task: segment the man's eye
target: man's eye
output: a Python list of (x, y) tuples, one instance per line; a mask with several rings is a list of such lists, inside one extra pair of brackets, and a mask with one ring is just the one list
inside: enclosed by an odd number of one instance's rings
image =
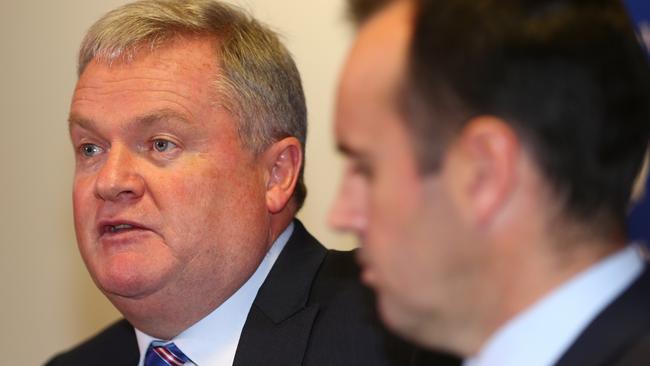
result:
[(162, 139), (157, 139), (153, 141), (153, 147), (156, 151), (161, 152), (166, 152), (176, 147), (176, 144), (168, 140)]
[(102, 152), (104, 150), (98, 146), (94, 144), (84, 144), (80, 146), (80, 153), (86, 157), (92, 157)]

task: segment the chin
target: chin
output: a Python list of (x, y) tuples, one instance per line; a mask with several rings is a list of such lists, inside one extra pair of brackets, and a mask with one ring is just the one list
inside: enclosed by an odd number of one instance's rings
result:
[(379, 294), (378, 299), (378, 308), (381, 319), (390, 330), (404, 338), (417, 343), (421, 345), (427, 342), (421, 338), (422, 328), (427, 320), (417, 316), (417, 314), (403, 303), (403, 299), (393, 298), (389, 295)]
[(137, 276), (111, 275), (100, 276), (96, 280), (98, 288), (108, 297), (132, 298), (134, 299), (146, 296), (147, 293), (151, 292), (148, 288), (147, 280), (146, 282)]
[(397, 304), (391, 297), (380, 292), (378, 296), (378, 310), (383, 322), (390, 328), (394, 331), (401, 333), (400, 329), (401, 330), (404, 328), (405, 318), (403, 309), (399, 306)]
[(137, 261), (125, 260), (122, 258), (113, 258), (99, 266), (96, 271), (91, 270), (91, 274), (97, 286), (107, 297), (140, 298), (154, 292), (160, 285), (164, 281), (165, 275), (151, 271), (144, 272), (142, 263), (137, 263)]

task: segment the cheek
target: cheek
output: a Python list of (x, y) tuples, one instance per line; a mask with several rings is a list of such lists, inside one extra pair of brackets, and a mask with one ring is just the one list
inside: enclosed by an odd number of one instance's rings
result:
[(260, 209), (259, 204), (264, 202), (263, 193), (256, 189), (259, 185), (249, 171), (240, 171), (211, 166), (199, 168), (195, 166), (194, 170), (165, 177), (163, 183), (151, 188), (153, 198), (157, 201), (162, 214), (178, 234), (191, 240), (199, 240), (203, 237), (225, 236), (240, 221), (250, 226), (250, 217), (259, 213)]
[(97, 247), (93, 233), (95, 233), (95, 221), (97, 205), (93, 189), (92, 179), (75, 177), (73, 185), (73, 206), (74, 224), (77, 241), (77, 246), (82, 257), (91, 274), (98, 266), (96, 254)]
[[(200, 227), (205, 219), (207, 207), (211, 202), (213, 197), (217, 195), (217, 187), (204, 179), (203, 177), (180, 174), (178, 175), (170, 175), (168, 174), (155, 181), (158, 182), (149, 185), (150, 194), (161, 215), (167, 229), (175, 232), (175, 234), (182, 235), (188, 238), (197, 234), (195, 227)], [(215, 211), (219, 207), (214, 207)]]
[(382, 186), (378, 184), (372, 196), (370, 208), (371, 216), (369, 220), (368, 243), (369, 254), (376, 264), (387, 287), (393, 292), (406, 299), (423, 290), (423, 280), (431, 275), (432, 258), (435, 260), (435, 227), (441, 223), (422, 208), (430, 203), (429, 198), (424, 196), (421, 182), (415, 178), (405, 179), (394, 179), (406, 177), (397, 172), (392, 181), (386, 183)]
[(369, 215), (366, 246), (373, 261), (387, 281), (392, 282), (406, 281), (412, 255), (409, 243), (404, 242), (409, 239), (409, 228), (413, 209), (403, 201), (399, 200), (401, 196), (394, 194), (383, 195), (380, 199), (371, 199), (369, 210)]
[(377, 177), (371, 189), (368, 207), (369, 215), (368, 221), (373, 230), (369, 230), (369, 235), (374, 236), (374, 241), (381, 242), (386, 242), (386, 246), (396, 245), (404, 240), (409, 227), (417, 211), (419, 189), (416, 183), (412, 180), (405, 179), (397, 173), (386, 177)]
[(95, 197), (93, 189), (93, 181), (88, 178), (79, 178), (75, 177), (73, 185), (73, 191), (72, 195), (73, 201), (73, 208), (76, 228), (79, 236), (81, 229), (84, 229), (85, 224), (93, 222), (95, 215), (94, 216), (95, 208)]
[(91, 184), (91, 180), (86, 176), (80, 177), (82, 176), (75, 176), (73, 180), (73, 203), (81, 202), (87, 197), (90, 190)]

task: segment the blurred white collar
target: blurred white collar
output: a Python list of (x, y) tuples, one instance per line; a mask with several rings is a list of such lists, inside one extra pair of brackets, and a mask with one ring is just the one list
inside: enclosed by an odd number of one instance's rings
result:
[(575, 276), (510, 321), (493, 334), (476, 357), (466, 360), (463, 366), (518, 366), (522, 365), (533, 366), (541, 366), (554, 365), (596, 316), (634, 282), (643, 271), (645, 263), (636, 245), (629, 245)]

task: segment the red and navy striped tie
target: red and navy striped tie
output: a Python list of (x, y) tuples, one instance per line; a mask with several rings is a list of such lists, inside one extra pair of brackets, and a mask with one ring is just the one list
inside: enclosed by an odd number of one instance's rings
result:
[(153, 341), (150, 345), (146, 353), (144, 361), (144, 366), (180, 366), (195, 365), (173, 342), (167, 343), (157, 341)]

